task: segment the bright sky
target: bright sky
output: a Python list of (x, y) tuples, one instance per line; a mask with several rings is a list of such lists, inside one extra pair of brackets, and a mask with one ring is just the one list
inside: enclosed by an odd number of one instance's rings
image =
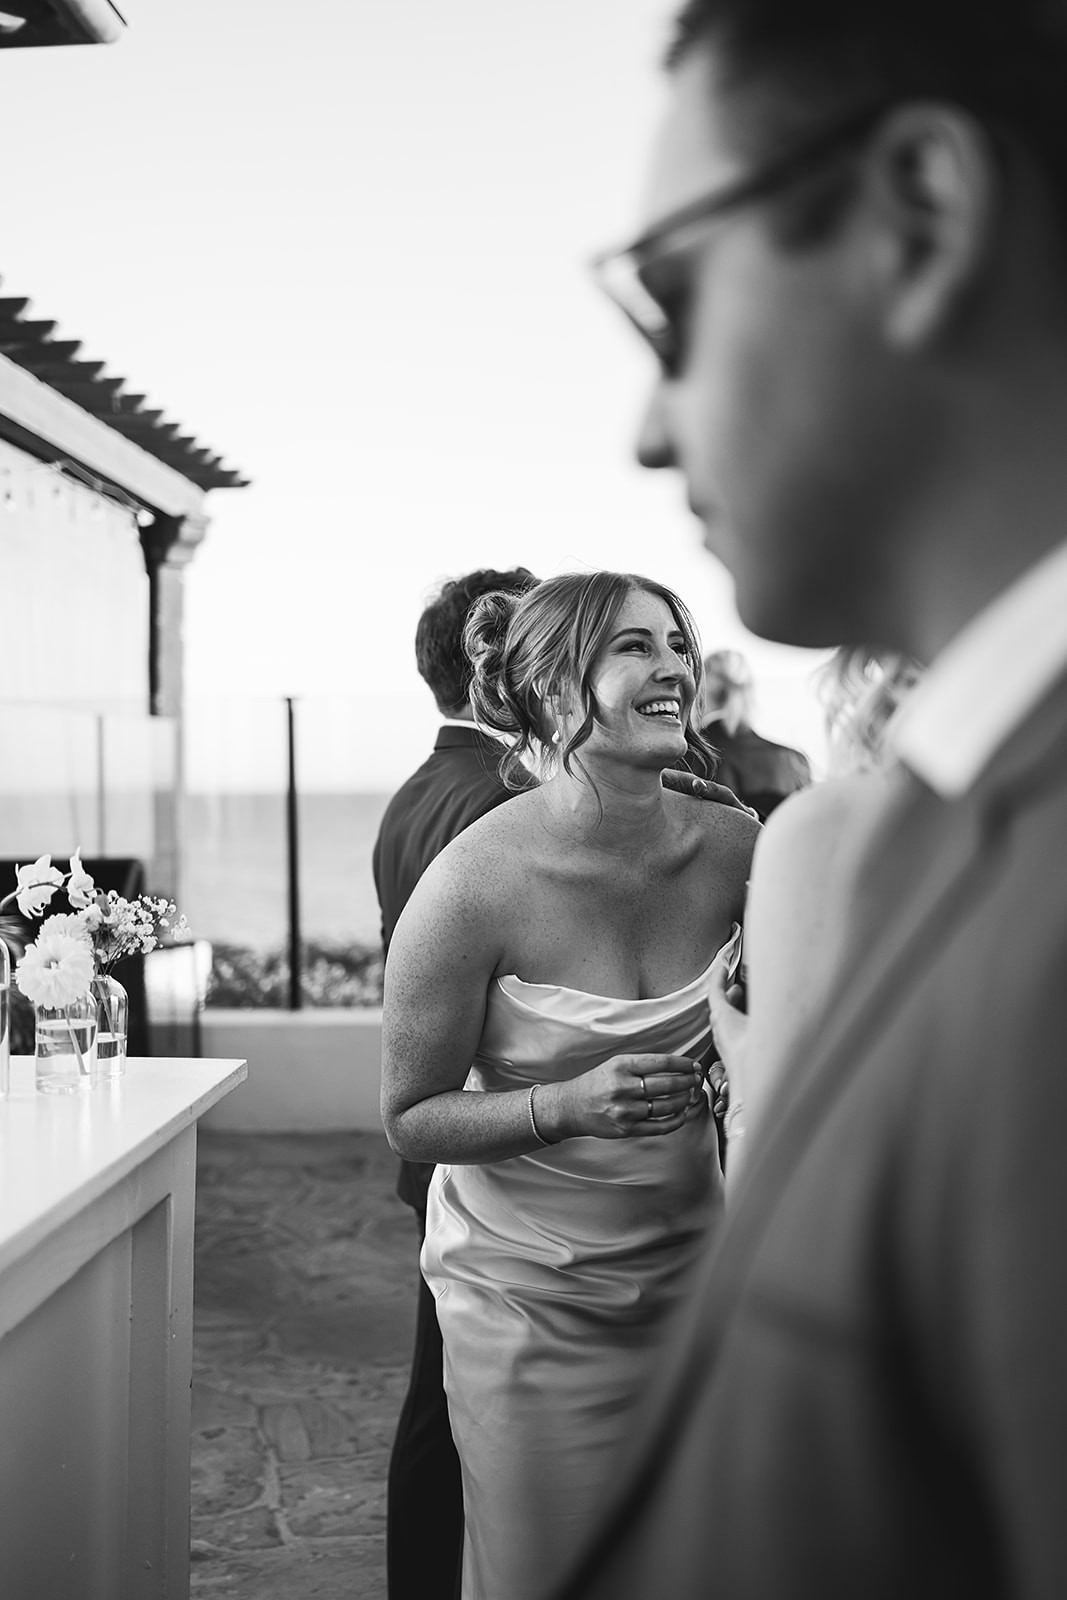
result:
[(706, 645), (744, 648), (758, 673), (760, 728), (821, 753), (820, 724), (808, 677), (821, 657), (753, 640), (736, 620), (729, 577), (705, 554), (676, 477), (639, 471), (630, 451), (650, 370), (643, 350), (588, 280), (586, 258), (630, 229), (664, 88), (657, 64), (674, 4), (658, 0), (543, 0), (527, 7), (494, 0), (374, 0), (120, 0), (130, 28), (114, 47), (5, 52), (0, 58), (0, 140), (18, 159), (4, 162), (3, 293), (30, 295), (35, 316), (59, 320), (59, 336), (83, 338), (84, 350), (253, 479), (253, 488), (212, 494), (213, 527), (187, 574), (187, 687), (193, 713), (202, 696), (350, 696), (344, 734), (309, 781), (388, 789), (408, 773), (431, 743), (437, 715), (412, 661), (415, 620), (437, 580), (475, 567), (525, 564), (542, 575), (581, 566), (643, 570), (676, 588), (696, 614)]

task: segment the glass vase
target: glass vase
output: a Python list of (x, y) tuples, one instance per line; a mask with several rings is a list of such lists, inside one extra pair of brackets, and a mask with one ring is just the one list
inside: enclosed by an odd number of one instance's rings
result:
[(6, 1098), (10, 1092), (10, 1043), (11, 1027), (10, 992), (11, 976), (9, 951), (2, 937), (0, 937), (0, 1099)]
[(121, 1077), (126, 1069), (128, 1016), (128, 995), (123, 985), (111, 975), (100, 974), (92, 980), (91, 994), (96, 1006), (97, 1029), (95, 1082), (104, 1082)]
[(61, 1008), (35, 1006), (35, 1069), (37, 1090), (55, 1094), (71, 1094), (92, 1083), (96, 1068), (97, 1009), (94, 998), (88, 994)]

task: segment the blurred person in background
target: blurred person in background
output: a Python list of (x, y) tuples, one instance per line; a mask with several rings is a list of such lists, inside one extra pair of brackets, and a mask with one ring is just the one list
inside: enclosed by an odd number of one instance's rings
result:
[(761, 737), (751, 726), (754, 703), (754, 683), (751, 668), (743, 653), (729, 648), (709, 653), (704, 660), (703, 721), (701, 733), (719, 757), (715, 780), (733, 791), (747, 805), (755, 809), (761, 821), (766, 819), (785, 797), (812, 783), (810, 763), (803, 752)]
[(784, 1064), (783, 1042), (801, 1036), (829, 990), (834, 969), (847, 953), (843, 945), (854, 888), (854, 872), (884, 803), (887, 727), (921, 674), (913, 658), (865, 647), (841, 647), (817, 673), (818, 691), (825, 709), (829, 764), (827, 778), (787, 798), (761, 832), (756, 845), (745, 915), (745, 988), (729, 988), (718, 971), (712, 993), (712, 1025), (727, 1077), (729, 1105), (723, 1122), (728, 1141), (727, 1179), (732, 1192), (751, 1147), (749, 1137), (773, 1087), (772, 1070)]
[(925, 672), (893, 722), (892, 755), (841, 935), (846, 954), (805, 1037), (793, 1042), (689, 1310), (657, 1372), (629, 1462), (603, 1487), (615, 1500), (565, 1600), (737, 1597), (1052, 1600), (1067, 1594), (1067, 1276), (1065, 1272), (1067, 955), (1067, 507), (1067, 2), (1049, 0), (689, 0), (671, 46), (671, 91), (638, 239), (601, 261), (602, 276), (660, 361), (638, 448), (646, 466), (679, 468), (710, 547), (732, 571), (741, 619), (759, 636), (820, 649), (859, 639), (922, 661)]
[[(526, 568), (506, 570), (482, 569), (446, 582), (424, 609), (416, 629), (415, 651), (418, 669), (433, 695), (442, 720), (433, 752), (392, 798), (383, 816), (373, 852), (373, 871), (382, 917), (382, 940), (386, 955), (399, 916), (425, 868), (455, 836), (515, 793), (498, 775), (505, 744), (475, 726), (469, 698), (470, 664), (463, 650), (463, 632), (472, 604), (486, 592), (522, 593), (538, 581)], [(390, 1460), (387, 1511), (387, 1553), (389, 1600), (453, 1600), (459, 1590), (463, 1537), (462, 1488), (443, 1386), (441, 1340), (433, 1298), (420, 1275), (412, 1369)], [(421, 1246), (425, 1231), (427, 1193), (433, 1162), (401, 1162), (397, 1194), (416, 1211)]]
[(701, 661), (689, 612), (663, 585), (625, 573), (562, 574), (519, 596), (486, 596), (471, 613), (466, 640), (475, 667), (470, 696), (480, 723), (516, 740), (509, 762), (533, 756), (543, 782), (469, 827), (426, 870), (396, 927), (386, 968), (381, 1111), (391, 1144), (407, 1159), (438, 1162), (430, 1188), (423, 1271), (438, 1300), (451, 1422), (462, 1462), (465, 1511), (464, 1600), (524, 1600), (544, 1594), (580, 1546), (603, 1484), (613, 1470), (675, 1309), (685, 1302), (721, 1207), (722, 1179), (703, 1075), (710, 1034), (707, 992), (713, 958), (735, 950), (757, 821), (740, 810), (667, 789), (661, 774), (688, 756), (701, 766), (710, 755), (691, 723)]

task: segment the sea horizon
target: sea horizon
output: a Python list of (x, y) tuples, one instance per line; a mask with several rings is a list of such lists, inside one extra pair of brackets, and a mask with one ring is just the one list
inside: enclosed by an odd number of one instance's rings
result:
[[(182, 907), (194, 935), (215, 942), (265, 950), (283, 945), (288, 938), (288, 888), (286, 794), (274, 791), (216, 793), (187, 792), (183, 800)], [(301, 792), (298, 797), (298, 853), (301, 933), (304, 940), (376, 946), (380, 939), (380, 921), (371, 863), (372, 850), (382, 815), (393, 791)]]

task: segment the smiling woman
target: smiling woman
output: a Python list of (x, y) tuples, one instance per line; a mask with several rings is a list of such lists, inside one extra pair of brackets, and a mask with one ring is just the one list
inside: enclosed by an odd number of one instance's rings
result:
[(451, 1422), (462, 1464), (466, 1523), (463, 1596), (544, 1594), (578, 1547), (627, 1430), (673, 1309), (685, 1297), (720, 1207), (722, 1180), (703, 1077), (710, 1036), (707, 993), (718, 964), (731, 970), (756, 826), (749, 815), (664, 789), (661, 774), (686, 759), (706, 770), (711, 753), (690, 724), (701, 660), (699, 642), (685, 606), (663, 585), (628, 574), (597, 572), (554, 577), (520, 596), (483, 596), (467, 627), (474, 670), (470, 699), (480, 721), (514, 740), (503, 764), (532, 763), (542, 780), (473, 825), (435, 859), (408, 902), (389, 947), (383, 1020), (383, 1119), (397, 1153), (438, 1164), (430, 1190), (422, 1268), (438, 1303)]
[[(597, 572), (586, 574), (564, 574), (540, 584), (520, 609), (509, 596), (485, 596), (471, 615), (465, 641), (476, 670), (471, 695), (478, 720), (514, 741), (503, 771), (516, 775), (522, 763), (531, 761), (546, 778), (560, 765), (572, 777), (581, 746), (610, 723), (609, 706), (616, 691), (612, 666), (628, 656), (636, 666), (623, 676), (642, 692), (645, 713), (668, 693), (671, 705), (661, 708), (681, 737), (659, 770), (686, 758), (703, 776), (712, 770), (714, 754), (689, 719), (702, 666), (697, 629), (685, 605), (666, 586), (631, 573)], [(649, 661), (661, 648), (668, 662), (667, 674), (650, 672)], [(593, 680), (602, 681), (600, 702)], [(506, 654), (508, 671), (499, 670)]]

